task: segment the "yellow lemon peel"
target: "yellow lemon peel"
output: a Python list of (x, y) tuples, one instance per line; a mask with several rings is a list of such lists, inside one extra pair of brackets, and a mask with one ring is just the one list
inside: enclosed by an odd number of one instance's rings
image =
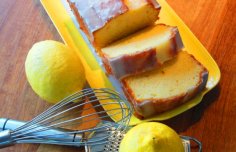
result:
[(80, 90), (84, 87), (86, 81), (85, 78), (85, 74), (84, 69), (80, 60), (76, 53), (71, 49), (62, 43), (50, 40), (45, 40), (47, 41), (42, 41), (37, 43), (33, 45), (28, 54), (25, 63), (25, 69), (27, 78), (32, 88), (35, 92), (37, 94), (43, 99), (51, 103), (55, 103), (68, 96)]
[(174, 130), (167, 126), (163, 124), (155, 122), (148, 122), (137, 125), (130, 130), (128, 132), (125, 136), (121, 142), (119, 150), (119, 152), (184, 152), (184, 148), (181, 140), (177, 133)]

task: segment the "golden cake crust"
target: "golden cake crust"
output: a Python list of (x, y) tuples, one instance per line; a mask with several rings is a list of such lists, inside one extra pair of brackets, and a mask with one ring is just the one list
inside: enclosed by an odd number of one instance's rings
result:
[(142, 52), (138, 52), (134, 54), (128, 55), (124, 55), (120, 57), (113, 59), (113, 61), (110, 61), (108, 57), (104, 54), (103, 54), (102, 58), (104, 65), (104, 66), (108, 74), (114, 75), (119, 79), (123, 77), (131, 74), (135, 74), (149, 70), (150, 70), (154, 67), (157, 67), (161, 65), (162, 64), (158, 62), (156, 58), (156, 50), (154, 47), (153, 49), (149, 49)]
[[(98, 35), (99, 31), (111, 28), (107, 25), (110, 23), (116, 18), (123, 15), (124, 14), (129, 11), (129, 7), (124, 2), (128, 0), (93, 0), (95, 1), (90, 0), (87, 1), (81, 0), (67, 0), (76, 18), (79, 23), (82, 30), (87, 36), (90, 41), (94, 46), (96, 48), (100, 49), (100, 48), (105, 46), (113, 41), (120, 39), (122, 37), (118, 36), (117, 38), (111, 36), (110, 40), (107, 40), (110, 42), (104, 42), (104, 44), (100, 44)], [(152, 8), (157, 10), (157, 16), (155, 17), (155, 21), (158, 17), (158, 15), (160, 10), (160, 6), (156, 1), (152, 0), (145, 0), (147, 4), (151, 6)], [(136, 29), (131, 29), (129, 30), (131, 31), (126, 34), (121, 35), (121, 36), (125, 36), (134, 32), (145, 26), (143, 26)], [(93, 3), (90, 7), (89, 3), (90, 1)], [(88, 8), (89, 9), (84, 9), (84, 8)], [(154, 20), (153, 23), (155, 22)]]
[[(84, 0), (67, 0), (78, 21), (80, 25), (80, 28), (87, 34), (89, 38), (93, 38), (92, 34), (103, 27), (108, 22), (113, 18), (114, 18), (128, 11), (128, 7), (125, 4), (123, 0), (111, 0), (106, 2), (103, 0), (97, 1), (94, 6), (88, 6)], [(86, 11), (81, 9), (83, 8), (80, 7), (91, 7), (90, 10), (92, 11)], [(113, 9), (109, 9), (112, 5)], [(108, 10), (108, 11), (103, 11), (106, 9)], [(110, 12), (109, 10), (113, 10), (111, 11)], [(87, 23), (85, 21), (86, 19)], [(93, 41), (93, 39), (90, 40)], [(79, 6), (80, 5), (81, 5), (83, 6)]]
[(128, 82), (124, 79), (122, 80), (122, 84), (123, 90), (127, 98), (133, 105), (135, 110), (135, 114), (138, 118), (142, 119), (147, 118), (156, 114), (159, 114), (175, 108), (183, 104), (192, 98), (199, 93), (205, 88), (208, 78), (208, 73), (207, 69), (203, 66), (191, 55), (190, 55), (198, 65), (202, 67), (202, 71), (199, 74), (199, 80), (196, 86), (192, 86), (192, 89), (191, 89), (184, 93), (174, 96), (162, 99), (151, 98), (145, 99), (138, 99), (135, 95)]
[[(114, 75), (117, 79), (121, 79), (130, 75), (134, 75), (160, 67), (163, 63), (163, 61), (160, 61), (157, 56), (159, 56), (158, 51), (160, 51), (155, 48), (147, 48), (145, 50), (130, 54), (124, 54), (114, 58), (109, 57), (109, 55), (101, 51), (100, 54), (106, 70), (108, 74)], [(166, 52), (167, 55), (168, 53), (168, 59), (164, 59), (167, 61), (172, 58), (174, 58), (183, 47), (183, 44), (177, 28), (175, 27), (168, 26), (163, 24), (159, 24), (155, 26), (165, 26), (171, 29), (171, 34), (169, 40), (170, 44), (169, 48)], [(132, 34), (131, 37), (132, 39)]]

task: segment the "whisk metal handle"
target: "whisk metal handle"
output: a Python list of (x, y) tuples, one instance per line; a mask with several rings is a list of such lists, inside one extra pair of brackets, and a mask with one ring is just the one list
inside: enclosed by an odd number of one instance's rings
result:
[(0, 131), (3, 130), (13, 130), (25, 124), (25, 122), (17, 121), (11, 119), (5, 118), (0, 118)]
[[(59, 128), (51, 128), (53, 129), (48, 129), (44, 131), (31, 133), (32, 134), (27, 134), (30, 136), (35, 137), (35, 139), (40, 136), (47, 137), (47, 139), (52, 140), (60, 141), (65, 142), (81, 142), (83, 138), (83, 134), (69, 133), (66, 132), (70, 130), (68, 130)], [(16, 128), (20, 127), (26, 123), (26, 122), (15, 120), (4, 118), (0, 118), (0, 131), (3, 130), (0, 135), (2, 134), (2, 136), (0, 136), (0, 144), (8, 138), (10, 139), (11, 134), (6, 134), (8, 133), (4, 131), (6, 130), (8, 131), (10, 130), (14, 131)], [(40, 131), (40, 128), (44, 129), (43, 126), (38, 126), (38, 127)], [(27, 141), (30, 143), (30, 140)], [(79, 144), (78, 146), (80, 146)]]
[(10, 130), (6, 130), (1, 132), (0, 133), (0, 148), (8, 147), (9, 146), (14, 144), (11, 138), (11, 131)]

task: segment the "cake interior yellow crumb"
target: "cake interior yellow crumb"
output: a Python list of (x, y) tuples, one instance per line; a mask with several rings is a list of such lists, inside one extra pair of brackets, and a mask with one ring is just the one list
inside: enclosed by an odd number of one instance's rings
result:
[(176, 58), (165, 63), (162, 68), (155, 70), (147, 72), (135, 76), (131, 76), (124, 79), (128, 84), (137, 99), (142, 100), (154, 98), (157, 99), (163, 99), (177, 96), (181, 94), (185, 94), (187, 91), (193, 89), (199, 82), (199, 78), (200, 80), (199, 74), (202, 70), (202, 66), (201, 66), (188, 54), (184, 51), (183, 51), (179, 53), (179, 54)]
[(125, 38), (110, 45), (109, 46), (102, 49), (102, 52), (112, 58), (127, 54), (132, 54), (154, 48), (157, 50), (158, 58), (159, 56), (160, 60), (165, 60), (168, 55), (169, 57), (170, 45), (170, 39), (172, 32), (173, 27), (171, 27), (163, 25), (157, 25), (145, 29), (132, 35)]

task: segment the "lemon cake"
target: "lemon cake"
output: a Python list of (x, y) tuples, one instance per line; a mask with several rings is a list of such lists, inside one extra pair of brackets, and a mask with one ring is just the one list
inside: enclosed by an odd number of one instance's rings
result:
[(129, 75), (136, 74), (156, 68), (163, 64), (164, 62), (169, 60), (176, 56), (179, 51), (183, 48), (183, 44), (177, 28), (177, 27), (168, 26), (163, 24), (157, 24), (157, 25), (149, 27), (129, 36), (114, 43), (106, 47), (101, 49), (102, 59), (105, 67), (108, 74), (112, 74), (119, 79)]
[(67, 0), (80, 25), (80, 27), (87, 35), (92, 44), (97, 48), (103, 47), (112, 42), (130, 34), (143, 28), (154, 23), (158, 18), (159, 13), (160, 9), (160, 5), (154, 0)]
[(161, 113), (174, 108), (184, 103), (193, 97), (198, 93), (204, 89), (208, 78), (208, 73), (207, 69), (202, 66), (193, 56), (189, 54), (185, 51), (181, 51), (175, 58), (165, 63), (161, 68), (146, 72), (138, 75), (132, 76), (127, 77), (122, 80), (122, 85), (125, 93), (130, 102), (133, 104), (136, 114), (140, 118), (146, 118), (151, 116), (155, 114)]

